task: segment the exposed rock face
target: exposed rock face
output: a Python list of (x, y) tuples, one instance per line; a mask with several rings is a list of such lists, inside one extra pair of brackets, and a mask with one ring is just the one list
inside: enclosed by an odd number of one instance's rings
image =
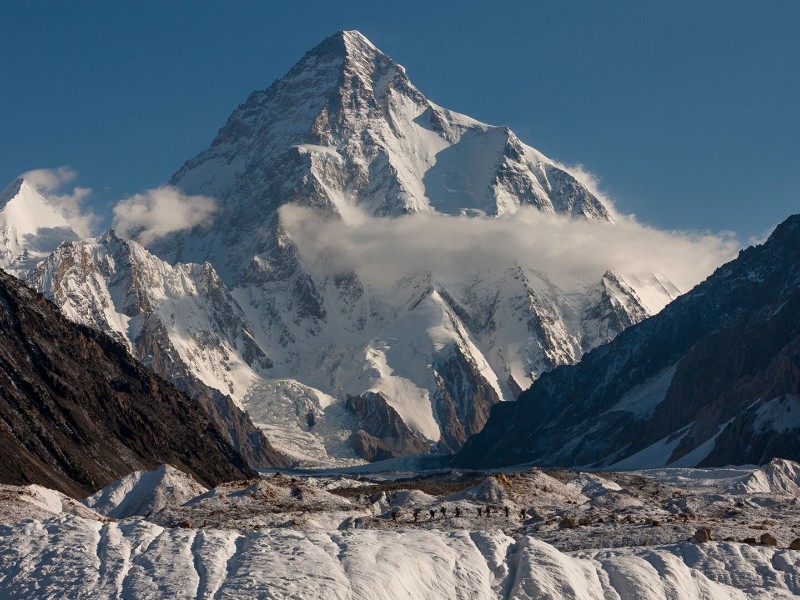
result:
[(534, 461), (550, 465), (617, 465), (625, 467), (663, 466), (667, 464), (712, 466), (768, 462), (773, 456), (800, 459), (800, 264), (800, 216), (794, 216), (778, 226), (765, 244), (742, 251), (737, 259), (719, 268), (711, 277), (657, 315), (624, 331), (612, 342), (589, 353), (578, 365), (559, 368), (545, 375), (514, 404), (497, 406), (483, 432), (469, 441), (457, 462), (464, 465), (495, 465)]
[(353, 447), (360, 456), (369, 461), (381, 460), (426, 452), (429, 448), (413, 434), (398, 414), (386, 401), (380, 393), (366, 392), (358, 396), (347, 396), (345, 407), (358, 418), (358, 429), (353, 433), (352, 440)]
[(478, 433), (487, 421), (491, 406), (501, 401), (495, 388), (485, 379), (479, 367), (470, 356), (455, 345), (444, 349), (437, 354), (434, 365), (434, 375), (438, 388), (435, 398), (437, 416), (442, 432), (442, 438), (439, 443), (440, 450), (444, 453), (452, 453), (458, 450), (470, 435)]
[(0, 478), (4, 483), (45, 485), (80, 498), (132, 471), (151, 468), (167, 461), (209, 485), (254, 475), (209, 419), (205, 412), (171, 384), (152, 374), (132, 358), (125, 348), (100, 332), (68, 322), (54, 305), (3, 271), (0, 275), (0, 441), (3, 457), (0, 466)]

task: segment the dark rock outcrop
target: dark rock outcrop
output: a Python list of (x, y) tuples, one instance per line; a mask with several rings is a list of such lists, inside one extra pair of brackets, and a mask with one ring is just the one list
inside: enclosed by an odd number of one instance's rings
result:
[(491, 406), (501, 401), (496, 392), (482, 375), (474, 361), (456, 346), (446, 346), (435, 358), (434, 376), (438, 389), (434, 397), (434, 405), (442, 433), (442, 438), (439, 443), (439, 450), (443, 453), (453, 453), (462, 447), (468, 437), (477, 433), (482, 429), (488, 419)]
[(37, 483), (80, 498), (135, 470), (151, 469), (163, 463), (173, 464), (208, 485), (255, 475), (199, 406), (171, 384), (159, 378), (135, 361), (124, 347), (106, 335), (68, 321), (53, 304), (6, 273), (0, 271), (0, 446), (3, 458), (0, 462), (0, 481), (16, 485)]
[(430, 447), (413, 433), (380, 393), (366, 392), (357, 396), (347, 395), (345, 406), (358, 420), (358, 428), (351, 437), (351, 444), (359, 456), (369, 461), (375, 461), (428, 452)]

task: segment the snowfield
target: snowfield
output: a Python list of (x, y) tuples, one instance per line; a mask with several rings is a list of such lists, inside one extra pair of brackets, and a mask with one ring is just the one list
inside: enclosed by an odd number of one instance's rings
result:
[[(377, 599), (404, 598), (672, 599), (789, 598), (800, 596), (800, 552), (787, 546), (800, 547), (799, 464), (777, 460), (761, 468), (664, 469), (633, 473), (582, 473), (531, 469), (489, 474), (443, 470), (418, 473), (399, 472), (348, 474), (345, 470), (313, 476), (266, 474), (260, 479), (228, 483), (208, 491), (172, 466), (131, 474), (80, 503), (38, 486), (3, 486), (0, 534), (0, 598), (272, 598)], [(695, 531), (709, 527), (712, 541), (697, 542)]]
[(516, 540), (499, 531), (332, 531), (273, 529), (242, 535), (232, 531), (165, 528), (140, 519), (106, 524), (73, 516), (43, 521), (28, 521), (0, 528), (0, 595), (5, 598), (317, 598), (324, 599), (555, 598), (607, 599), (696, 598), (793, 598), (800, 593), (800, 552), (730, 543), (683, 543), (659, 547), (565, 553), (529, 535)]

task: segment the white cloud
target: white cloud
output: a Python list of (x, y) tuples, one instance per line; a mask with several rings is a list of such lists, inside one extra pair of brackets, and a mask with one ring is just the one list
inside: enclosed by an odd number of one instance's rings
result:
[(310, 209), (294, 205), (281, 207), (280, 215), (285, 228), (296, 245), (304, 263), (321, 276), (352, 270), (374, 285), (391, 285), (402, 277), (429, 271), (440, 281), (463, 281), (469, 274), (480, 270), (504, 268), (515, 264), (544, 272), (559, 286), (567, 291), (579, 281), (597, 281), (610, 268), (625, 274), (646, 275), (650, 273), (664, 274), (683, 291), (690, 289), (723, 262), (734, 257), (739, 246), (731, 234), (691, 233), (659, 230), (639, 224), (633, 217), (618, 216), (615, 224), (571, 219), (542, 213), (534, 209), (524, 209), (513, 215), (498, 217), (465, 217), (419, 214), (395, 218), (363, 217), (355, 222), (323, 218)]
[(84, 201), (92, 192), (91, 188), (78, 186), (73, 187), (71, 191), (67, 192), (62, 191), (65, 186), (76, 179), (77, 173), (73, 168), (63, 166), (52, 169), (37, 169), (26, 172), (22, 176), (52, 205), (57, 209), (70, 224), (74, 231), (81, 237), (89, 237), (101, 219), (89, 208), (83, 206)]
[(172, 233), (208, 223), (217, 209), (216, 201), (212, 198), (200, 195), (187, 195), (174, 186), (165, 185), (154, 189), (150, 189), (122, 200), (113, 209), (113, 227), (121, 236), (136, 240), (144, 245), (148, 245), (156, 239)]

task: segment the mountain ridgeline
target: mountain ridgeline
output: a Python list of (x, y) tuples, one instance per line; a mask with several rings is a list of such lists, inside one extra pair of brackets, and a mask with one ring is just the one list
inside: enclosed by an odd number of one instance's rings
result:
[(761, 464), (776, 456), (800, 459), (800, 214), (780, 224), (764, 244), (741, 251), (737, 259), (719, 268), (708, 279), (652, 317), (627, 329), (611, 342), (588, 353), (578, 365), (560, 367), (544, 375), (516, 401), (496, 406), (483, 432), (469, 440), (455, 461), (461, 466), (482, 467), (532, 462), (549, 466), (589, 465), (594, 467), (633, 468), (666, 466), (720, 466), (730, 464)]

